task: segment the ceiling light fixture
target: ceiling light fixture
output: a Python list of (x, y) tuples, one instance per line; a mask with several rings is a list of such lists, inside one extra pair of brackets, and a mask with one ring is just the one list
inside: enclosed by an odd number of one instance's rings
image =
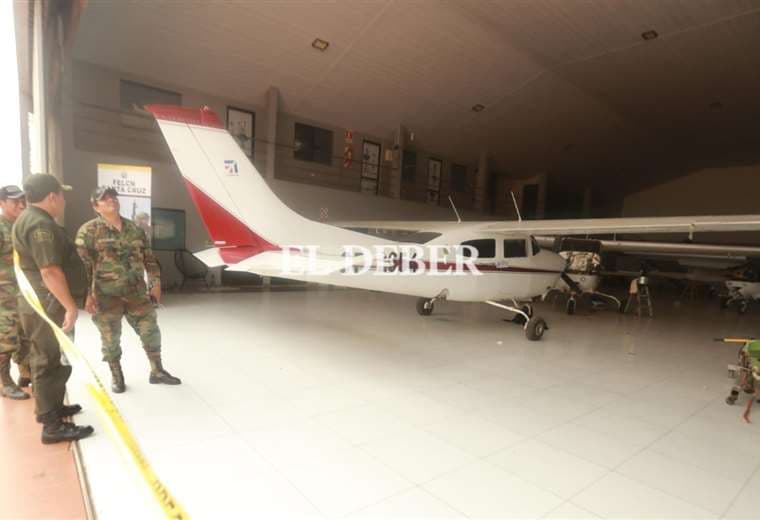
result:
[(641, 36), (645, 41), (647, 41), (655, 39), (659, 36), (658, 35), (657, 31), (653, 30), (649, 30), (642, 33)]
[(484, 110), (485, 108), (485, 106), (481, 104), (477, 104), (472, 107), (472, 111), (476, 112), (480, 112)]
[(321, 38), (317, 38), (312, 42), (311, 46), (316, 49), (323, 52), (326, 51), (329, 46), (329, 42), (325, 40), (319, 39)]

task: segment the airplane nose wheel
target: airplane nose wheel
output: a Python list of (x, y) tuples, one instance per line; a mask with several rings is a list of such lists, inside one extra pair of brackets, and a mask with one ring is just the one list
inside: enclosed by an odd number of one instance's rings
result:
[(573, 315), (575, 312), (577, 303), (575, 297), (571, 297), (567, 300), (566, 305), (566, 313), (569, 315)]

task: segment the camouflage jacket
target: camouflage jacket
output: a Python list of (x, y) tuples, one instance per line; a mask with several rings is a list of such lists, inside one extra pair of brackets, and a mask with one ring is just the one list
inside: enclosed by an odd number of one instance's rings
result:
[(12, 222), (3, 216), (0, 216), (0, 293), (15, 297), (18, 291), (14, 269), (12, 234)]
[(127, 296), (146, 291), (144, 272), (148, 274), (148, 282), (151, 287), (160, 283), (160, 267), (154, 256), (144, 230), (128, 219), (122, 217), (122, 231), (118, 230), (109, 224), (101, 216), (87, 222), (80, 227), (75, 240), (77, 251), (85, 266), (90, 292), (96, 295)]

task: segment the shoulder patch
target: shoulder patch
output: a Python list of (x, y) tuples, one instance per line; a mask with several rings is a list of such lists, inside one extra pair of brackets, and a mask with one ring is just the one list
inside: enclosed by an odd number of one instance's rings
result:
[(46, 229), (37, 229), (32, 232), (31, 237), (32, 240), (37, 243), (49, 242), (53, 242), (53, 233)]

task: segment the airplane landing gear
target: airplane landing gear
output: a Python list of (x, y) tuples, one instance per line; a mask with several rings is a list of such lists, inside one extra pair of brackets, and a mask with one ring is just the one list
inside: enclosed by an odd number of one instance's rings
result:
[(427, 316), (431, 315), (434, 309), (434, 303), (432, 299), (423, 298), (419, 298), (416, 303), (416, 309), (418, 314), (422, 316)]
[(533, 315), (533, 309), (530, 304), (526, 304), (521, 307), (519, 307), (516, 301), (513, 301), (513, 306), (508, 306), (489, 300), (484, 303), (509, 311), (515, 315), (512, 322), (522, 325), (528, 340), (535, 341), (540, 340), (545, 331), (549, 328), (544, 319)]
[(438, 295), (432, 298), (418, 298), (416, 305), (416, 309), (418, 314), (422, 316), (427, 316), (431, 315), (434, 309), (434, 305), (437, 300), (445, 300), (449, 294), (448, 289), (443, 289)]
[(749, 303), (748, 300), (742, 300), (739, 302), (738, 309), (738, 313), (740, 314), (744, 314), (747, 312)]
[(569, 315), (573, 315), (575, 312), (577, 303), (575, 298), (576, 297), (572, 296), (567, 300), (566, 305), (566, 313)]

